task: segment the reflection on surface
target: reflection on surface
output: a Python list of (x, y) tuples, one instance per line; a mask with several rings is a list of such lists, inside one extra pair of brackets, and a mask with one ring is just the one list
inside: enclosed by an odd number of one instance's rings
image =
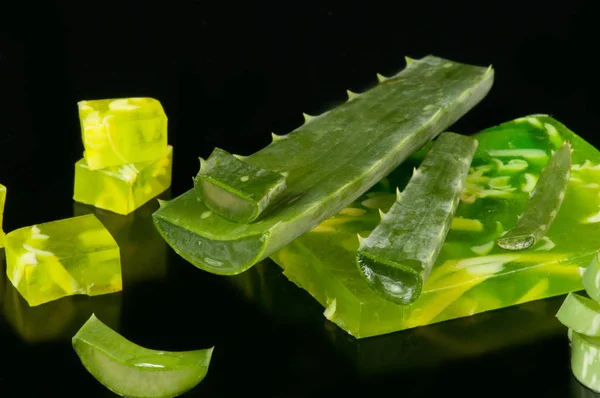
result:
[(31, 344), (59, 340), (67, 340), (71, 338), (89, 317), (93, 313), (106, 320), (107, 324), (118, 330), (120, 322), (121, 298), (121, 293), (114, 293), (92, 297), (81, 295), (69, 296), (34, 307), (30, 307), (6, 276), (4, 257), (4, 251), (2, 251), (2, 262), (0, 280), (0, 295), (2, 302), (3, 316), (21, 340)]
[[(163, 278), (167, 273), (167, 245), (154, 226), (152, 219), (152, 213), (158, 209), (159, 205), (157, 199), (153, 199), (129, 215), (121, 215), (105, 210), (74, 202), (73, 209), (74, 216), (93, 214), (102, 222), (116, 240), (120, 248), (123, 285), (123, 290), (136, 283)], [(170, 189), (157, 197), (165, 200), (170, 198)]]
[(570, 388), (570, 392), (569, 396), (572, 398), (600, 398), (600, 394), (593, 391), (584, 386), (574, 377), (572, 372), (569, 379)]
[(276, 264), (267, 259), (246, 272), (228, 279), (234, 288), (277, 321), (300, 323), (309, 328), (322, 339), (327, 339), (337, 352), (347, 358), (361, 376), (371, 376), (437, 366), (445, 362), (472, 357), (552, 337), (565, 335), (566, 330), (554, 317), (565, 296), (541, 300), (454, 320), (380, 336), (357, 340), (323, 317), (323, 308), (305, 292), (288, 281)]

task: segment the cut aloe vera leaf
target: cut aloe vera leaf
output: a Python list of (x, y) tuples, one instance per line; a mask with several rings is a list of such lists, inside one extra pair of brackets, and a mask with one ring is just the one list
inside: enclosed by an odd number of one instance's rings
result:
[(556, 315), (559, 321), (570, 329), (585, 335), (600, 337), (600, 304), (586, 297), (571, 292), (566, 298)]
[(420, 296), (422, 288), (441, 249), (452, 222), (477, 144), (474, 138), (447, 132), (441, 134), (435, 142), (431, 150), (413, 175), (405, 189), (396, 200), (377, 226), (366, 239), (359, 239), (360, 243), (356, 259), (359, 270), (371, 287), (387, 299), (400, 304), (409, 304)]
[[(410, 305), (399, 305), (386, 300), (371, 289), (356, 267), (356, 251), (360, 245), (357, 233), (366, 238), (380, 221), (379, 210), (387, 212), (396, 199), (395, 187), (404, 188), (424, 157), (422, 153), (413, 155), (383, 180), (342, 210), (272, 255), (272, 259), (284, 269), (284, 275), (311, 295), (326, 309), (335, 299), (337, 309), (328, 319), (353, 336), (360, 338), (374, 336), (471, 315), (536, 300), (583, 290), (580, 268), (585, 269), (600, 248), (600, 152), (557, 120), (545, 115), (532, 115), (489, 128), (473, 136), (479, 142), (454, 219), (460, 218), (459, 228), (451, 228), (419, 298)], [(525, 173), (538, 177), (556, 148), (548, 134), (546, 125), (551, 125), (557, 130), (562, 142), (569, 141), (573, 146), (571, 179), (561, 208), (546, 236), (526, 251), (504, 251), (496, 243), (503, 233), (513, 227), (529, 201), (529, 192), (520, 188), (526, 183)], [(528, 150), (512, 152), (512, 156), (494, 157), (488, 152), (507, 148)], [(536, 149), (536, 158), (532, 161), (530, 149)], [(539, 155), (539, 149), (546, 154), (545, 161)]]
[(376, 87), (354, 97), (347, 102), (319, 116), (307, 119), (306, 123), (289, 134), (279, 137), (266, 147), (242, 159), (246, 164), (286, 175), (286, 188), (257, 221), (249, 224), (234, 223), (214, 214), (206, 205), (199, 201), (193, 189), (165, 204), (154, 215), (156, 227), (177, 253), (199, 268), (217, 274), (236, 274), (242, 272), (341, 210), (380, 180), (408, 157), (434, 138), (478, 103), (488, 92), (493, 82), (493, 69), (457, 63), (431, 56), (418, 60), (410, 60), (406, 68), (391, 78), (384, 78)]
[(600, 339), (596, 337), (591, 337), (572, 331), (571, 350), (571, 369), (573, 374), (578, 381), (588, 388), (596, 392), (600, 392)]
[(583, 273), (582, 278), (582, 283), (585, 289), (587, 294), (594, 300), (600, 304), (600, 253), (596, 253), (593, 257), (590, 263), (586, 268)]
[(514, 228), (510, 230), (497, 242), (500, 247), (506, 250), (522, 250), (530, 248), (543, 237), (551, 226), (563, 202), (571, 174), (571, 155), (572, 149), (569, 143), (565, 142), (553, 155), (547, 165), (541, 173), (528, 203)]
[(207, 160), (201, 160), (201, 166), (198, 174), (194, 180), (194, 186), (200, 200), (213, 212), (230, 221), (240, 223), (249, 223), (255, 220), (270, 203), (285, 190), (286, 182), (284, 175), (257, 167), (247, 163), (235, 157), (226, 151), (216, 147)]
[(82, 363), (89, 373), (108, 389), (121, 396), (145, 398), (154, 397), (158, 398), (175, 397), (189, 391), (202, 381), (206, 376), (214, 347), (195, 351), (174, 352), (153, 350), (142, 347), (126, 339), (99, 320), (93, 313), (92, 315), (72, 339), (73, 346)]

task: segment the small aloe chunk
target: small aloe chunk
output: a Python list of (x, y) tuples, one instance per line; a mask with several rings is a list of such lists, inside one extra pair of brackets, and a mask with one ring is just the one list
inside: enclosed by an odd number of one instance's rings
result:
[(361, 239), (356, 258), (357, 264), (361, 273), (373, 289), (389, 300), (401, 304), (409, 304), (419, 297), (424, 283), (441, 249), (453, 219), (477, 145), (475, 138), (447, 132), (440, 135), (418, 169), (417, 168), (405, 189), (381, 221), (366, 239)]
[(0, 248), (4, 247), (5, 231), (4, 233), (3, 226), (3, 216), (5, 204), (6, 196), (6, 191), (7, 193), (6, 187), (1, 184), (0, 185)]
[(534, 188), (528, 203), (514, 228), (510, 230), (497, 242), (500, 247), (506, 250), (521, 250), (530, 248), (545, 235), (552, 224), (562, 204), (569, 181), (571, 170), (571, 157), (572, 149), (569, 143), (565, 142), (562, 147), (555, 152), (546, 166), (541, 173), (537, 183)]
[(223, 149), (215, 148), (207, 160), (202, 160), (199, 172), (194, 180), (195, 190), (200, 200), (213, 212), (230, 221), (241, 223), (249, 223), (255, 220), (279, 194), (285, 190), (285, 176), (247, 163), (235, 157)]
[(590, 389), (596, 392), (600, 392), (600, 338), (587, 336), (571, 330), (571, 367), (573, 374), (578, 381)]
[(382, 79), (377, 86), (363, 93), (354, 95), (345, 103), (319, 116), (307, 118), (305, 123), (287, 135), (281, 136), (259, 151), (243, 158), (244, 164), (284, 175), (286, 179), (286, 188), (256, 222), (245, 224), (232, 222), (216, 214), (200, 200), (193, 189), (166, 203), (154, 214), (155, 225), (161, 234), (176, 252), (198, 268), (215, 274), (230, 275), (242, 272), (275, 252), (347, 206), (471, 109), (486, 96), (493, 83), (494, 69), (452, 62), (432, 55), (419, 60), (409, 60), (407, 67), (394, 76)]
[(586, 297), (573, 293), (569, 293), (556, 315), (559, 321), (570, 329), (585, 335), (600, 337), (600, 304)]
[(153, 350), (142, 347), (126, 339), (99, 320), (93, 313), (92, 315), (72, 339), (73, 346), (82, 363), (89, 373), (107, 388), (117, 394), (123, 396), (139, 398), (159, 398), (176, 397), (192, 389), (203, 380), (207, 373), (212, 354), (213, 348), (192, 351), (174, 352)]

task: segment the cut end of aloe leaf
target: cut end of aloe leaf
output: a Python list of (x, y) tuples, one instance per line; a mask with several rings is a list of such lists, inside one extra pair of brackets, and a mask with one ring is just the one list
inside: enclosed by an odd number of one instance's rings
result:
[(192, 389), (203, 380), (207, 373), (214, 347), (200, 350), (176, 352), (153, 350), (142, 347), (126, 339), (99, 320), (93, 313), (92, 315), (72, 339), (73, 347), (87, 371), (102, 384), (107, 388), (118, 395), (130, 397), (165, 398), (176, 397)]
[(286, 188), (286, 178), (282, 174), (251, 165), (229, 153), (216, 147), (207, 160), (202, 161), (199, 172), (194, 180), (195, 189), (199, 199), (205, 203), (207, 207), (220, 216), (232, 222), (247, 224), (257, 219), (260, 215)]
[[(247, 270), (261, 258), (268, 240), (268, 234), (246, 236), (231, 240), (219, 240), (193, 233), (188, 229), (170, 222), (168, 217), (169, 207), (165, 206), (153, 214), (154, 223), (158, 231), (165, 240), (180, 256), (200, 269), (217, 275), (235, 275)], [(205, 211), (196, 217), (202, 221), (212, 217), (219, 217), (209, 211)]]
[(389, 301), (399, 304), (406, 305), (412, 303), (419, 297), (422, 287), (422, 281), (420, 275), (415, 272), (412, 268), (400, 263), (388, 264), (379, 260), (371, 253), (359, 249), (356, 256), (356, 260), (359, 270), (365, 279), (371, 286), (373, 290)]
[(571, 369), (576, 379), (582, 384), (588, 388), (596, 392), (600, 392), (600, 339), (588, 336), (572, 331), (571, 338)]
[(582, 276), (582, 283), (588, 295), (597, 302), (600, 302), (600, 252), (597, 252), (593, 257), (589, 265), (585, 269)]
[(534, 245), (535, 241), (535, 237), (529, 234), (525, 234), (527, 235), (513, 236), (499, 239), (497, 242), (498, 246), (503, 249), (515, 251), (527, 249)]

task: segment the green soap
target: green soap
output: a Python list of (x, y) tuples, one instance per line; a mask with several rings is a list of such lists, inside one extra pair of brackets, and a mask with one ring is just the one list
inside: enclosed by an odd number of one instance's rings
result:
[(13, 285), (31, 306), (35, 306), (70, 295), (81, 294), (92, 296), (122, 291), (120, 252), (118, 245), (103, 224), (93, 214), (48, 222), (17, 229), (6, 235), (6, 274)]
[[(419, 166), (430, 147), (418, 152), (350, 205), (271, 256), (283, 269), (288, 278), (311, 294), (327, 311), (328, 318), (348, 333), (359, 338), (384, 334), (474, 314), (583, 289), (580, 270), (585, 269), (600, 247), (600, 152), (555, 119), (545, 115), (530, 115), (485, 130), (474, 135), (479, 142), (453, 222), (444, 244), (418, 299), (410, 305), (400, 305), (387, 301), (372, 291), (355, 266), (355, 254), (359, 244), (358, 234), (367, 237), (380, 221), (379, 210), (387, 212), (396, 199), (396, 186), (403, 190), (411, 176), (414, 168)], [(497, 246), (496, 241), (507, 231), (515, 226), (527, 203), (536, 181), (552, 154), (566, 139), (573, 147), (571, 176), (561, 209), (547, 233), (531, 248), (521, 251), (506, 251)]]
[(556, 315), (559, 321), (564, 325), (575, 332), (590, 336), (600, 337), (600, 304), (590, 299), (574, 293), (569, 293)]
[(249, 223), (255, 220), (267, 207), (273, 201), (285, 190), (285, 175), (260, 168), (244, 162), (226, 151), (216, 147), (207, 160), (201, 160), (201, 167), (194, 181), (195, 190), (200, 200), (211, 210), (220, 216), (233, 222), (244, 223)]
[(407, 67), (393, 77), (385, 78), (375, 87), (361, 94), (351, 96), (347, 102), (319, 116), (307, 118), (304, 124), (288, 134), (277, 138), (261, 150), (242, 159), (247, 165), (285, 175), (286, 188), (258, 220), (248, 224), (231, 222), (217, 215), (199, 200), (193, 188), (164, 205), (154, 215), (155, 223), (160, 233), (176, 252), (198, 268), (215, 274), (228, 275), (237, 274), (248, 269), (345, 207), (410, 156), (470, 110), (487, 94), (493, 83), (493, 69), (462, 64), (431, 56), (418, 60), (409, 60)]
[(178, 396), (192, 389), (203, 380), (207, 373), (212, 354), (213, 348), (192, 351), (174, 352), (153, 350), (142, 347), (128, 340), (99, 320), (93, 313), (92, 315), (72, 339), (73, 346), (82, 363), (89, 373), (107, 388), (118, 395), (136, 398), (165, 398)]

